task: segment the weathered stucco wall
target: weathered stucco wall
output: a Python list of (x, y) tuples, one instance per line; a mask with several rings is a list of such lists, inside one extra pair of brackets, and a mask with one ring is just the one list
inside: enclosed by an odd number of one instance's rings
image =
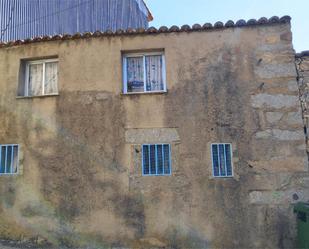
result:
[[(21, 145), (21, 173), (16, 177), (0, 177), (0, 237), (25, 240), (38, 237), (59, 246), (92, 246), (99, 248), (118, 246), (139, 248), (156, 247), (187, 248), (293, 248), (295, 238), (294, 217), (291, 204), (296, 201), (309, 199), (309, 181), (303, 124), (298, 93), (294, 55), (289, 24), (275, 24), (201, 32), (116, 36), (37, 43), (0, 49), (0, 139), (1, 143), (17, 143)], [(165, 54), (168, 92), (163, 94), (122, 95), (122, 81), (121, 52), (126, 51), (147, 50), (164, 49)], [(16, 98), (20, 59), (59, 56), (59, 96), (21, 99)], [(141, 143), (168, 142), (172, 144), (172, 175), (159, 177), (141, 177)], [(210, 146), (211, 142), (231, 142), (234, 149), (234, 177), (227, 179), (214, 179), (211, 172)]]

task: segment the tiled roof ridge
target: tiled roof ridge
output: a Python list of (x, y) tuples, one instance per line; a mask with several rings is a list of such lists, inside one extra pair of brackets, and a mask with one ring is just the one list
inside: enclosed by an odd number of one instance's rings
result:
[(309, 50), (305, 50), (307, 51), (303, 51), (299, 53), (295, 53), (297, 54), (295, 55), (297, 59), (298, 58), (305, 57), (305, 56), (309, 56)]
[(93, 33), (92, 32), (78, 33), (71, 35), (67, 34), (50, 36), (46, 36), (31, 38), (23, 40), (19, 40), (0, 43), (0, 47), (7, 47), (25, 44), (39, 42), (47, 41), (66, 40), (72, 40), (76, 39), (85, 38), (107, 36), (131, 35), (140, 34), (153, 34), (164, 33), (183, 32), (206, 31), (216, 30), (228, 28), (241, 27), (249, 27), (263, 25), (268, 25), (286, 23), (290, 23), (291, 17), (286, 15), (280, 18), (278, 16), (274, 16), (270, 18), (263, 17), (257, 20), (253, 19), (246, 21), (242, 19), (238, 20), (235, 24), (231, 19), (225, 23), (219, 21), (212, 25), (211, 23), (205, 23), (204, 25), (196, 24), (192, 25), (192, 27), (188, 25), (184, 25), (180, 27), (174, 25), (169, 28), (165, 26), (161, 26), (160, 28), (150, 27), (146, 29), (142, 28), (134, 29), (130, 28), (126, 30), (118, 30), (114, 32), (110, 30), (104, 31), (106, 32), (97, 31)]

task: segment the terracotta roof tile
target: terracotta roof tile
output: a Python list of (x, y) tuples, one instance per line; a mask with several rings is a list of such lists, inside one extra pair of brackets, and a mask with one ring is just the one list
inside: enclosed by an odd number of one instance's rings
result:
[(190, 31), (191, 29), (191, 27), (190, 26), (186, 24), (186, 25), (181, 26), (180, 30), (181, 28), (181, 31)]
[(223, 22), (219, 21), (214, 24), (214, 28), (223, 28), (224, 26)]
[(210, 23), (206, 23), (202, 26), (203, 28), (203, 29), (207, 30), (208, 29), (212, 29), (213, 27), (214, 26)]
[(230, 20), (225, 23), (225, 27), (234, 27), (235, 25), (235, 23), (231, 20)]
[(269, 25), (285, 23), (290, 23), (291, 17), (289, 16), (284, 16), (280, 18), (275, 16), (268, 19), (263, 17), (258, 20), (252, 19), (247, 21), (243, 20), (239, 20), (235, 23), (230, 20), (224, 24), (221, 22), (217, 22), (213, 25), (209, 23), (203, 24), (205, 25), (195, 24), (191, 27), (188, 25), (184, 25), (180, 27), (176, 26), (175, 25), (169, 28), (165, 26), (159, 27), (161, 28), (150, 27), (147, 29), (142, 28), (136, 29), (118, 30), (114, 32), (110, 30), (104, 31), (106, 32), (97, 31), (93, 33), (89, 32), (83, 33), (78, 33), (71, 35), (67, 34), (50, 36), (37, 37), (29, 39), (13, 41), (8, 42), (4, 43), (0, 43), (0, 47), (7, 47), (14, 46), (31, 43), (47, 41), (62, 40), (78, 39), (85, 38), (107, 36), (116, 36), (146, 34), (170, 33), (175, 32), (186, 32), (207, 31), (219, 29), (225, 29), (229, 28), (264, 25)]
[(296, 56), (296, 58), (306, 57), (304, 56), (309, 56), (309, 50), (305, 51), (303, 51), (299, 53), (298, 53), (294, 56)]

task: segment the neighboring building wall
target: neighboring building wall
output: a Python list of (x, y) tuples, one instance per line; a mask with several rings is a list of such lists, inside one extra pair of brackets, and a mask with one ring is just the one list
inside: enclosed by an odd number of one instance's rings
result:
[(307, 143), (307, 150), (309, 153), (308, 140), (309, 119), (309, 51), (304, 51), (304, 52), (297, 54), (296, 55), (296, 65), (298, 73), (298, 79), (299, 91), (302, 108), (303, 113), (303, 117), (305, 121), (305, 125), (306, 129), (305, 128)]
[(146, 6), (143, 0), (25, 0), (0, 0), (0, 41), (22, 40), (28, 38), (51, 35), (62, 34), (73, 34), (79, 32), (90, 32), (110, 30), (116, 31), (117, 29), (140, 28), (147, 28), (151, 15)]
[[(22, 168), (20, 175), (13, 177), (0, 177), (0, 237), (19, 240), (39, 237), (55, 244), (75, 247), (88, 245), (96, 248), (117, 247), (145, 248), (156, 247), (187, 248), (295, 248), (295, 219), (292, 206), (293, 202), (309, 199), (309, 181), (307, 159), (296, 77), (295, 62), (289, 23), (274, 23), (254, 26), (193, 31), (164, 33), (119, 35), (26, 44), (0, 48), (0, 139), (1, 143), (18, 143), (21, 147), (20, 161)], [(166, 64), (168, 93), (162, 94), (122, 95), (122, 51), (150, 51), (154, 49), (164, 49)], [(21, 59), (55, 56), (59, 56), (59, 96), (36, 98), (16, 98), (20, 64)], [(172, 176), (144, 177), (141, 173), (141, 143), (163, 142), (172, 144)], [(234, 178), (213, 178), (209, 145), (214, 142), (228, 142), (234, 145)]]

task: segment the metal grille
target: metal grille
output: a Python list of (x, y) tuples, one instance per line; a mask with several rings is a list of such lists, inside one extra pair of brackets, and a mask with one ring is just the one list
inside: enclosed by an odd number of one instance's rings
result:
[(170, 175), (171, 173), (171, 148), (169, 144), (148, 144), (142, 146), (142, 167), (143, 175)]
[(231, 150), (232, 145), (230, 144), (223, 143), (217, 144), (212, 144), (211, 148), (212, 160), (213, 172), (213, 176), (218, 177), (229, 177), (233, 176), (232, 165), (232, 148)]
[(0, 145), (0, 175), (5, 174), (16, 174), (18, 170), (18, 158), (19, 146), (17, 145)]

